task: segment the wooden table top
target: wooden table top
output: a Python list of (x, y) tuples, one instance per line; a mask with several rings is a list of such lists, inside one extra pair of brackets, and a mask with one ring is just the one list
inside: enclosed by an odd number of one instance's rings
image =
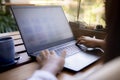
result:
[[(15, 50), (16, 54), (20, 56), (20, 58), (17, 63), (18, 64), (14, 65), (15, 66), (10, 68), (10, 69), (0, 72), (0, 80), (25, 80), (31, 76), (34, 72), (34, 71), (39, 69), (39, 65), (37, 64), (38, 63), (32, 60), (31, 59), (27, 54), (27, 53), (22, 40), (20, 35), (19, 32), (9, 32), (11, 33), (6, 33), (0, 34), (0, 38), (2, 36), (11, 36), (14, 40)], [(63, 69), (57, 76), (58, 80), (73, 80), (73, 78), (81, 78), (78, 80), (81, 80), (89, 75), (98, 69), (101, 65), (101, 61), (97, 61), (97, 62), (82, 70), (78, 72), (74, 72), (66, 69)]]

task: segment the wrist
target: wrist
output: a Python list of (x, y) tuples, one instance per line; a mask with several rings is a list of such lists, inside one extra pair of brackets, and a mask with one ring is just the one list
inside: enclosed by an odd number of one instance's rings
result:
[(103, 49), (104, 49), (105, 45), (103, 44), (105, 44), (104, 40), (97, 40), (96, 43), (97, 45), (95, 46)]
[(61, 69), (60, 66), (57, 65), (57, 64), (51, 63), (53, 64), (47, 64), (42, 67), (41, 70), (47, 71), (53, 74), (54, 75), (55, 75), (59, 72), (60, 72)]

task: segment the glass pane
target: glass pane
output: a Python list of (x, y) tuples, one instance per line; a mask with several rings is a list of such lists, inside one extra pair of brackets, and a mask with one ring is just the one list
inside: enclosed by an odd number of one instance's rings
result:
[(70, 21), (76, 21), (77, 17), (77, 10), (78, 4), (78, 0), (30, 0), (31, 5), (32, 4), (43, 5), (61, 5), (63, 8), (66, 16), (69, 22)]
[(84, 24), (85, 24), (90, 27), (90, 26), (93, 27), (97, 25), (101, 25), (105, 26), (105, 23), (104, 18), (105, 20), (104, 15), (104, 0), (81, 0), (80, 10), (79, 15), (79, 21), (83, 23)]
[[(93, 26), (91, 27), (95, 26), (94, 27), (97, 25), (101, 25), (105, 26), (104, 15), (104, 0), (12, 0), (10, 1), (16, 2), (14, 1), (18, 2), (19, 1), (28, 3), (32, 4), (43, 5), (61, 5), (63, 8), (66, 16), (68, 20), (69, 21), (74, 21), (72, 22), (77, 21), (78, 21), (82, 23), (84, 25), (89, 27)], [(78, 13), (79, 2), (81, 1), (80, 6), (80, 10)]]

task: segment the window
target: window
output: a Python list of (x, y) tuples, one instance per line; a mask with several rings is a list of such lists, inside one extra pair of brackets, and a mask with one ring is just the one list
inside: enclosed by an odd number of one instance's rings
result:
[(101, 25), (105, 26), (105, 22), (104, 19), (105, 21), (104, 10), (104, 0), (81, 0), (80, 5), (79, 19), (78, 20), (83, 23), (84, 23), (88, 26), (91, 27), (89, 26), (94, 27), (97, 25)]
[(95, 27), (97, 25), (101, 25), (105, 26), (104, 15), (104, 0), (19, 0), (21, 1), (17, 0), (11, 0), (11, 2), (26, 3), (41, 5), (61, 5), (63, 8), (66, 16), (68, 20), (68, 21), (72, 21), (73, 22), (78, 21), (88, 27)]
[(65, 14), (66, 15), (68, 20), (71, 21), (76, 21), (77, 17), (77, 12), (78, 4), (78, 0), (31, 0), (30, 3), (32, 4), (45, 5), (52, 5), (50, 4), (55, 5), (61, 5), (63, 7)]
[(77, 13), (78, 5), (79, 0), (9, 0), (12, 2), (10, 3), (15, 3), (22, 4), (20, 3), (29, 4), (43, 5), (61, 5), (63, 7), (65, 14), (66, 15), (68, 20), (71, 21), (76, 21), (77, 17)]

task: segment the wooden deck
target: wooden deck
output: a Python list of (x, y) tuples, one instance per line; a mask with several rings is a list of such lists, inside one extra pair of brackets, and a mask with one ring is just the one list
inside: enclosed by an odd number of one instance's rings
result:
[[(1, 72), (0, 75), (0, 80), (25, 80), (31, 76), (35, 71), (35, 70), (39, 69), (39, 65), (28, 56), (22, 40), (20, 35), (19, 32), (10, 32), (12, 33), (8, 33), (0, 34), (0, 37), (5, 36), (11, 36), (14, 40), (15, 49), (16, 55), (20, 56), (20, 58), (17, 63), (18, 64), (16, 64), (8, 69)], [(101, 65), (101, 61), (97, 61), (97, 62), (86, 68), (78, 72), (74, 72), (69, 70), (63, 69), (57, 76), (58, 80), (73, 80), (75, 78), (79, 78), (79, 80), (82, 80), (89, 75), (98, 69)]]

